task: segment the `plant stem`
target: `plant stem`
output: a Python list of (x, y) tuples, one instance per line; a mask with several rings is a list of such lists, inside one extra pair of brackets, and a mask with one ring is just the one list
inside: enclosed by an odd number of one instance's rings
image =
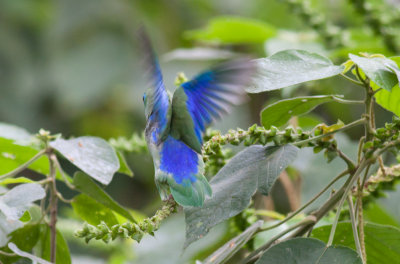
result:
[[(345, 192), (348, 193), (347, 189), (348, 185), (353, 184), (354, 182), (353, 178), (358, 176), (368, 163), (367, 161), (363, 160), (361, 164), (358, 166), (356, 171), (347, 180), (340, 189), (333, 194), (320, 208), (311, 214), (312, 215), (316, 217), (317, 221), (318, 221), (328, 212), (334, 207), (335, 207), (338, 202), (342, 199)], [(304, 226), (298, 230), (291, 236), (294, 237), (301, 236), (308, 232), (309, 229), (312, 228), (313, 224), (311, 224), (307, 226)]]
[(313, 216), (308, 216), (308, 217), (297, 223), (286, 229), (272, 238), (266, 243), (265, 244), (254, 251), (242, 261), (243, 264), (248, 263), (252, 263), (258, 259), (263, 251), (267, 250), (274, 242), (283, 236), (301, 226), (306, 225), (312, 224), (316, 222), (316, 218)]
[[(343, 189), (344, 187), (343, 195), (341, 195), (341, 199), (340, 199), (335, 219), (332, 225), (332, 227), (331, 231), (327, 245), (328, 247), (332, 244), (337, 225), (340, 216), (341, 210), (341, 209), (349, 191), (353, 185), (355, 181), (367, 165), (368, 164), (366, 160), (363, 160), (359, 165), (357, 169), (353, 175), (349, 178), (348, 182), (345, 183), (341, 189)], [(333, 195), (331, 199), (334, 197)]]
[(272, 229), (277, 227), (283, 224), (291, 219), (302, 211), (306, 208), (322, 195), (324, 193), (337, 181), (344, 176), (350, 172), (347, 170), (345, 170), (337, 176), (326, 186), (317, 194), (311, 199), (301, 207), (294, 212), (289, 215), (284, 219), (276, 224), (266, 227), (262, 228), (261, 226), (260, 231), (264, 231)]
[[(362, 195), (362, 191), (360, 190), (358, 194), (360, 196), (358, 197), (357, 198), (358, 205), (357, 207), (358, 225), (360, 237), (361, 244), (360, 245), (361, 254), (360, 256), (362, 257), (363, 263), (366, 263), (367, 259), (365, 245), (364, 241), (365, 241), (364, 227), (363, 212)], [(364, 184), (360, 185), (363, 186), (363, 185)]]
[(24, 170), (43, 155), (47, 152), (46, 151), (45, 149), (39, 152), (29, 160), (20, 166), (13, 170), (12, 171), (0, 176), (0, 180), (10, 177), (12, 177), (16, 175)]
[(51, 152), (48, 154), (50, 166), (50, 174), (49, 176), (52, 180), (50, 184), (51, 185), (50, 192), (50, 227), (51, 234), (50, 241), (50, 261), (55, 264), (56, 258), (56, 235), (57, 229), (56, 231), (57, 213), (57, 205), (58, 199), (56, 185), (56, 162), (55, 164), (56, 157), (54, 153)]
[(365, 124), (366, 120), (365, 118), (361, 118), (361, 119), (354, 121), (338, 129), (324, 134), (307, 139), (293, 143), (293, 145), (297, 146), (298, 145), (302, 145), (306, 143), (314, 141), (336, 133), (342, 131), (343, 131), (356, 126), (358, 125)]
[(355, 164), (347, 155), (337, 148), (335, 149), (341, 159), (347, 164), (348, 168), (351, 172), (352, 169), (353, 171), (356, 166)]
[(75, 190), (76, 188), (69, 180), (66, 174), (62, 168), (56, 156), (54, 161), (56, 166), (56, 167), (60, 173), (63, 178), (65, 183), (71, 190)]
[(351, 221), (352, 228), (353, 232), (353, 236), (355, 241), (356, 248), (360, 257), (361, 257), (362, 261), (363, 264), (365, 264), (365, 262), (361, 249), (360, 242), (357, 230), (357, 225), (355, 217), (354, 206), (353, 208), (353, 203), (352, 199), (350, 195), (349, 196), (348, 194), (347, 199), (349, 206), (349, 210)]
[(340, 75), (351, 82), (357, 85), (363, 86), (363, 83), (354, 79), (353, 79), (342, 73)]
[(18, 255), (14, 253), (11, 253), (0, 250), (0, 255), (3, 255), (9, 257), (14, 257)]

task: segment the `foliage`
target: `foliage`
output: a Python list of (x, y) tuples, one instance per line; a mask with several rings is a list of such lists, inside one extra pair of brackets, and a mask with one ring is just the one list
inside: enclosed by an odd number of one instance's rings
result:
[[(125, 263), (137, 253), (129, 241), (135, 240), (134, 247), (143, 243), (147, 235), (156, 236), (166, 218), (180, 211), (185, 215), (186, 234), (185, 251), (193, 250), (197, 263), (360, 263), (394, 263), (399, 260), (400, 223), (380, 203), (380, 198), (389, 195), (399, 181), (400, 141), (400, 57), (390, 57), (400, 50), (398, 10), (381, 1), (363, 0), (349, 1), (352, 15), (338, 14), (334, 23), (318, 9), (329, 5), (306, 0), (287, 0), (279, 2), (294, 12), (284, 19), (280, 17), (278, 8), (260, 12), (277, 13), (275, 19), (296, 24), (291, 33), (280, 29), (272, 21), (236, 16), (218, 16), (211, 18), (203, 29), (187, 30), (183, 35), (185, 41), (195, 41), (199, 46), (206, 45), (208, 49), (185, 49), (185, 60), (214, 59), (246, 53), (258, 58), (254, 60), (257, 66), (252, 85), (247, 90), (255, 102), (253, 112), (261, 116), (260, 125), (255, 124), (245, 129), (232, 129), (225, 133), (209, 129), (204, 137), (202, 155), (213, 192), (201, 208), (186, 207), (181, 210), (172, 197), (156, 210), (160, 203), (137, 205), (152, 195), (145, 186), (154, 186), (153, 182), (143, 175), (151, 175), (147, 148), (143, 134), (135, 133), (129, 138), (122, 136), (141, 126), (140, 119), (119, 117), (126, 104), (137, 105), (125, 99), (126, 90), (121, 97), (106, 93), (117, 76), (134, 74), (135, 86), (142, 86), (136, 66), (128, 63), (132, 35), (121, 31), (134, 31), (123, 18), (132, 17), (127, 3), (108, 3), (107, 14), (84, 12), (84, 16), (74, 15), (74, 23), (82, 23), (79, 31), (71, 24), (56, 23), (68, 38), (45, 31), (51, 20), (41, 15), (41, 23), (28, 12), (22, 17), (15, 16), (16, 32), (39, 32), (40, 38), (21, 42), (18, 34), (0, 31), (7, 45), (17, 50), (27, 43), (35, 43), (20, 54), (27, 54), (45, 42), (47, 48), (39, 51), (52, 62), (43, 67), (52, 70), (34, 71), (35, 78), (27, 77), (24, 72), (32, 64), (35, 69), (38, 61), (19, 64), (18, 58), (10, 60), (7, 52), (0, 51), (0, 57), (5, 57), (11, 73), (18, 74), (15, 80), (5, 74), (2, 86), (14, 88), (0, 97), (0, 114), (34, 129), (50, 124), (57, 114), (65, 120), (63, 134), (91, 134), (100, 135), (70, 138), (41, 129), (34, 135), (15, 125), (0, 122), (0, 263), (15, 263), (23, 258), (38, 263), (71, 263), (74, 252), (80, 252), (71, 243), (94, 254), (110, 256), (110, 263)], [(337, 162), (345, 167), (344, 172), (335, 167), (336, 178), (322, 179), (326, 164), (318, 164), (319, 170), (309, 177), (324, 182), (324, 187), (310, 186), (315, 192), (310, 200), (284, 211), (278, 207), (264, 208), (260, 201), (290, 200), (290, 195), (296, 194), (301, 174), (296, 163), (299, 159), (303, 166), (314, 166), (304, 161), (312, 151), (316, 156), (322, 152), (327, 162)], [(34, 124), (20, 120), (32, 119), (26, 109), (35, 109), (33, 99), (27, 108), (10, 103), (24, 85), (32, 79), (40, 80), (40, 87), (56, 82), (56, 100), (52, 94), (43, 99), (50, 108), (48, 120), (35, 120)], [(136, 188), (129, 191), (129, 200), (142, 211), (155, 213), (148, 217), (116, 202), (124, 195), (115, 192), (114, 182), (134, 181)], [(216, 233), (215, 227), (226, 224), (229, 228), (217, 246), (211, 245), (203, 252), (197, 252), (193, 245), (208, 240), (202, 237)], [(137, 3), (139, 13), (152, 8), (173, 24), (180, 9), (172, 10), (157, 1), (160, 5), (149, 3)], [(88, 40), (79, 39), (96, 24), (102, 24), (115, 33), (129, 35), (127, 43), (115, 41), (115, 36), (98, 36), (92, 32)], [(160, 24), (159, 34), (164, 28), (175, 46), (181, 30), (193, 27), (189, 12), (185, 16), (186, 26), (172, 30)], [(358, 148), (350, 145), (356, 155), (345, 151), (343, 138), (335, 135), (350, 131), (348, 135), (358, 142)], [(25, 4), (0, 3), (0, 15), (10, 14)], [(209, 13), (217, 4), (194, 3), (196, 11)], [(54, 8), (53, 4), (41, 1), (38, 13), (48, 14), (47, 8)], [(118, 10), (126, 15), (115, 20), (107, 15)], [(302, 25), (313, 29), (318, 34), (297, 30)], [(66, 50), (60, 51), (52, 41), (63, 42)], [(309, 118), (314, 125), (310, 127), (302, 124), (302, 118)], [(133, 177), (130, 165), (134, 168), (136, 178), (121, 178), (121, 173)], [(50, 93), (32, 89), (41, 98)], [(274, 188), (284, 185), (284, 192), (277, 194)], [(78, 51), (71, 52), (79, 42), (83, 42)], [(19, 106), (24, 109), (23, 115), (17, 114)], [(320, 109), (318, 119), (311, 116)], [(389, 56), (374, 54), (377, 50)], [(375, 107), (375, 102), (388, 112)], [(271, 43), (278, 43), (272, 52)], [(140, 97), (135, 89), (133, 98)], [(170, 245), (175, 239), (168, 237)], [(91, 65), (80, 64), (87, 60)], [(265, 44), (265, 52), (259, 44)]]

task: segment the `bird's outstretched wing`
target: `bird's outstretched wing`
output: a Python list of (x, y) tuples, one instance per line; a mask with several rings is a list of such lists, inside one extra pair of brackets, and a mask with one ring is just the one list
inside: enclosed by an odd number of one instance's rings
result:
[(148, 76), (150, 89), (149, 88), (144, 96), (147, 98), (144, 98), (146, 106), (146, 118), (152, 123), (157, 125), (160, 135), (166, 132), (169, 127), (169, 116), (171, 111), (169, 99), (163, 80), (162, 73), (159, 65), (158, 60), (153, 49), (149, 38), (146, 32), (142, 26), (138, 31), (138, 37), (143, 59), (144, 59), (144, 66), (147, 72), (146, 72)]
[(202, 140), (203, 134), (206, 128), (213, 120), (218, 119), (229, 111), (232, 106), (243, 102), (246, 98), (244, 87), (249, 84), (254, 67), (254, 63), (248, 59), (237, 59), (220, 64), (213, 68), (198, 75), (193, 79), (182, 84), (174, 93), (172, 103), (171, 135), (175, 138), (179, 139), (197, 152), (201, 154)]

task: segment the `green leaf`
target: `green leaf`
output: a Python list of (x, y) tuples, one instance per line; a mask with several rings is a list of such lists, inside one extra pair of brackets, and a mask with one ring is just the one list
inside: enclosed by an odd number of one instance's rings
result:
[(36, 182), (28, 178), (24, 177), (19, 177), (17, 178), (7, 178), (1, 181), (0, 184), (1, 185), (17, 184), (20, 183), (32, 183)]
[(73, 183), (77, 188), (79, 190), (83, 193), (87, 195), (106, 207), (123, 216), (129, 220), (136, 223), (136, 222), (130, 213), (115, 201), (102, 189), (85, 174), (81, 172), (77, 172), (74, 176)]
[(297, 118), (298, 126), (304, 129), (305, 130), (310, 130), (315, 127), (319, 124), (323, 123), (325, 121), (319, 116), (313, 113), (302, 116), (300, 116)]
[(366, 221), (375, 223), (376, 224), (388, 225), (395, 226), (400, 228), (400, 224), (398, 221), (376, 202), (371, 202), (373, 203), (368, 203), (364, 208), (363, 214)]
[(360, 68), (362, 69), (366, 76), (380, 87), (390, 92), (395, 85), (399, 83), (400, 75), (400, 70), (396, 64), (396, 63), (389, 59), (384, 57), (362, 57), (351, 54), (349, 54), (349, 58)]
[(119, 170), (117, 171), (120, 173), (127, 175), (131, 177), (135, 176), (134, 175), (132, 171), (127, 163), (125, 158), (123, 154), (119, 151), (116, 151), (118, 158), (120, 166)]
[[(394, 263), (398, 263), (400, 256), (400, 229), (392, 226), (388, 226), (369, 223), (366, 223), (364, 228), (365, 238), (365, 242), (368, 264)], [(352, 230), (351, 223), (346, 222), (338, 223), (333, 244), (346, 246), (355, 249), (355, 247)], [(331, 228), (331, 224), (314, 229), (311, 236), (322, 240), (323, 241), (328, 241)]]
[(269, 57), (255, 60), (258, 67), (258, 72), (254, 75), (253, 85), (247, 89), (248, 92), (255, 93), (270, 91), (309, 81), (327, 78), (340, 74), (344, 68), (343, 66), (335, 66), (327, 57), (301, 50), (286, 50), (274, 54)]
[(273, 125), (278, 127), (283, 125), (287, 123), (291, 117), (300, 115), (305, 114), (311, 111), (316, 107), (321, 104), (334, 101), (335, 95), (321, 95), (319, 96), (312, 96), (300, 97), (289, 99), (282, 100), (272, 104), (263, 109), (261, 113), (261, 122), (264, 127), (268, 129)]
[[(39, 239), (40, 233), (40, 224), (28, 224), (18, 229), (9, 234), (10, 242), (16, 244), (20, 250), (28, 252), (32, 250), (32, 249), (37, 243)], [(20, 257), (8, 257), (0, 254), (0, 263), (7, 264), (15, 263)], [(0, 249), (2, 251), (11, 253), (12, 251), (6, 246)]]
[(267, 196), (273, 184), (281, 172), (295, 159), (298, 149), (292, 145), (288, 145), (276, 147), (268, 147), (257, 145), (253, 145), (236, 154), (210, 181), (213, 195), (205, 200), (203, 207), (199, 208), (185, 208), (186, 232), (186, 238), (185, 247), (207, 234), (210, 228), (227, 219), (238, 214), (248, 206), (251, 198), (257, 190)]
[[(10, 139), (0, 138), (0, 174), (4, 174), (9, 172), (13, 170), (23, 164), (29, 160), (40, 151), (28, 146), (22, 146), (17, 144)], [(49, 163), (46, 157), (44, 155), (28, 167), (28, 168), (45, 175), (49, 173)]]
[(71, 204), (75, 213), (81, 218), (87, 222), (92, 225), (97, 225), (104, 221), (108, 226), (112, 226), (118, 223), (117, 219), (111, 210), (98, 202), (94, 199), (84, 194), (80, 194), (75, 196)]
[(219, 17), (216, 17), (210, 20), (206, 28), (197, 30), (186, 31), (184, 35), (186, 38), (204, 41), (218, 42), (225, 44), (229, 43), (233, 44), (244, 43), (263, 43), (267, 39), (276, 35), (276, 29), (272, 26), (262, 21), (248, 18), (231, 16), (223, 16)]
[(106, 185), (110, 183), (115, 172), (117, 172), (120, 166), (116, 152), (105, 140), (95, 137), (80, 137), (74, 139), (66, 140), (62, 139), (58, 139), (50, 143), (50, 146), (57, 150), (72, 163), (93, 178)]
[(353, 250), (349, 248), (341, 246), (333, 246), (327, 247), (322, 241), (311, 238), (294, 238), (275, 245), (268, 249), (255, 264), (278, 264), (285, 263), (308, 264), (361, 264), (362, 262), (357, 253)]
[[(57, 229), (56, 232), (56, 263), (54, 264), (71, 264), (71, 258), (69, 250), (68, 245), (61, 232)], [(47, 224), (43, 224), (42, 223), (41, 228), (40, 249), (40, 257), (46, 260), (50, 260), (51, 250), (51, 232), (50, 228)]]
[(250, 240), (255, 233), (262, 225), (264, 221), (258, 221), (252, 225), (245, 230), (237, 236), (230, 240), (204, 260), (203, 264), (220, 264), (225, 263)]
[[(374, 97), (376, 98), (376, 102), (380, 105), (387, 110), (392, 112), (398, 116), (400, 116), (400, 90), (399, 83), (392, 88), (390, 92), (386, 90), (382, 89), (375, 94)], [(397, 63), (398, 66), (400, 66), (400, 57), (393, 57), (390, 59)], [(379, 87), (375, 83), (371, 82), (371, 86), (375, 92)]]
[(34, 183), (28, 183), (26, 184), (22, 184), (17, 186), (10, 190), (0, 197), (0, 209), (2, 213), (6, 216), (7, 220), (13, 221), (18, 220), (22, 217), (24, 213), (28, 208), (29, 204), (37, 200), (43, 199), (46, 194), (44, 190), (41, 185)]
[(13, 140), (28, 140), (31, 138), (31, 134), (26, 130), (17, 126), (0, 122), (0, 137)]
[(29, 222), (31, 220), (31, 216), (28, 210), (27, 211), (26, 210), (20, 218), (19, 221), (24, 222)]
[[(22, 257), (23, 257), (27, 258), (31, 260), (35, 263), (46, 264), (52, 264), (52, 263), (40, 258), (35, 256), (31, 254), (21, 250), (13, 243), (9, 243), (8, 246), (14, 253)], [(59, 263), (58, 260), (57, 263)]]

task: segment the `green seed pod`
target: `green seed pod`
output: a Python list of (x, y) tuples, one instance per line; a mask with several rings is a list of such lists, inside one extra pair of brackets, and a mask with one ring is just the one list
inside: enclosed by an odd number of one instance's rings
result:
[(275, 126), (271, 126), (269, 134), (269, 136), (275, 136), (278, 130)]
[(267, 142), (267, 136), (263, 133), (262, 133), (259, 138), (259, 142), (263, 145), (265, 145)]

